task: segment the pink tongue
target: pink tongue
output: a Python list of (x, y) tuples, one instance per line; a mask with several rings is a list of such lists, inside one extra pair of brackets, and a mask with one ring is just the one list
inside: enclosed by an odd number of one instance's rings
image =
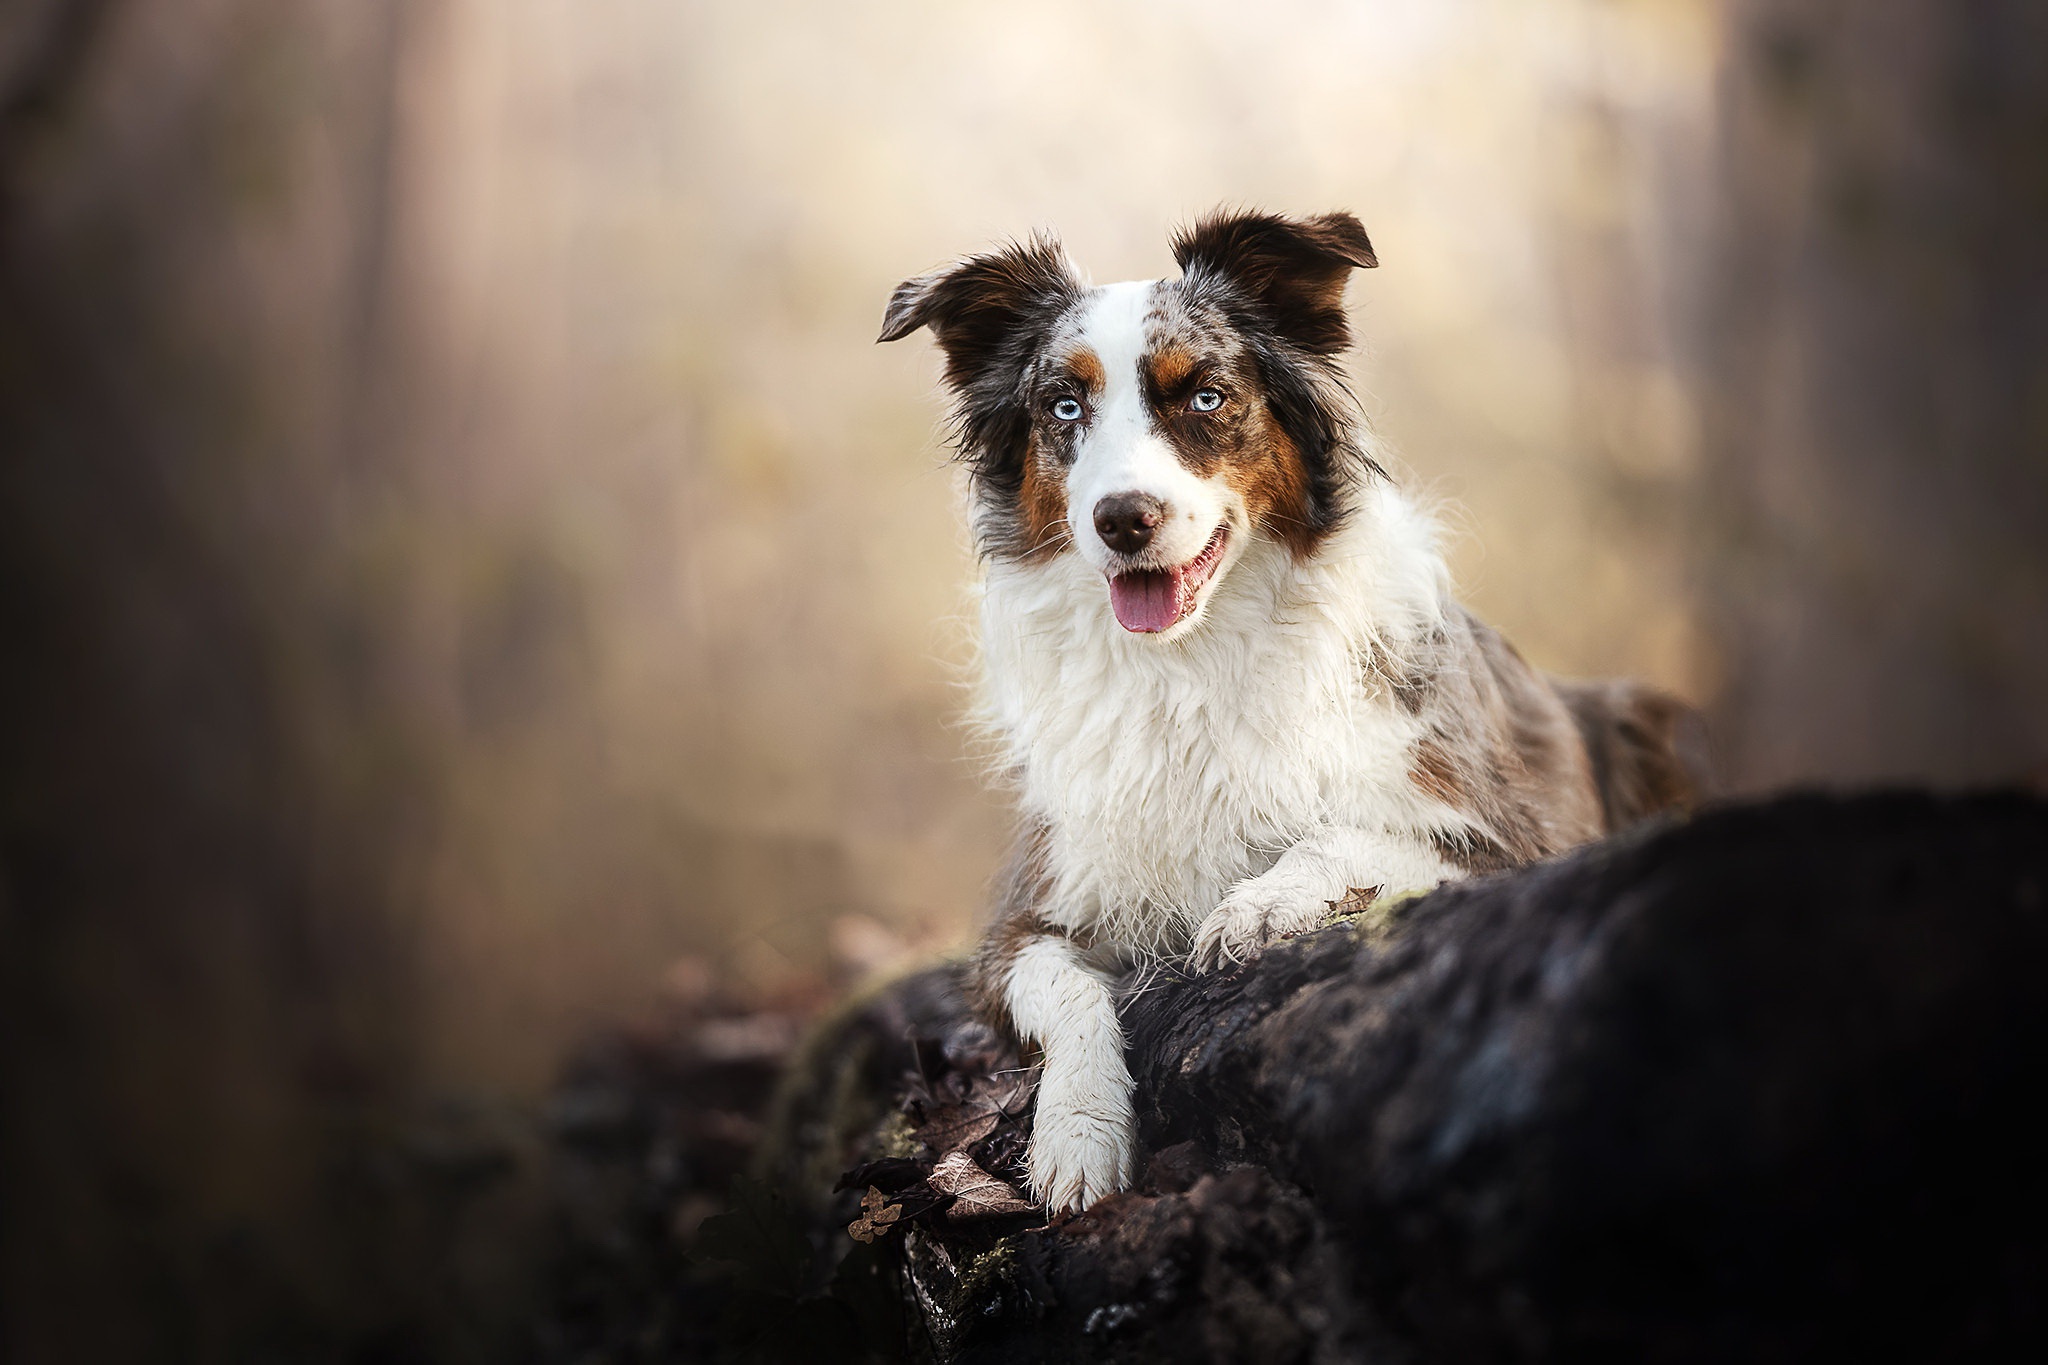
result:
[(1178, 595), (1172, 573), (1159, 571), (1133, 571), (1110, 578), (1110, 593), (1113, 610), (1120, 624), (1129, 631), (1153, 633), (1164, 631), (1176, 623)]

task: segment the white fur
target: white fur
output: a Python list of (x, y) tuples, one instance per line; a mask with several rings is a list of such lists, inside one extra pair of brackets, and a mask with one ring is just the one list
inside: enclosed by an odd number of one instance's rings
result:
[(1328, 826), (1362, 830), (1433, 853), (1432, 831), (1445, 828), (1446, 810), (1413, 787), (1406, 760), (1420, 727), (1372, 678), (1367, 659), (1373, 648), (1398, 660), (1441, 614), (1446, 584), (1431, 525), (1389, 487), (1371, 489), (1352, 520), (1303, 565), (1275, 542), (1255, 538), (1214, 585), (1203, 628), (1174, 638), (1127, 633), (1113, 618), (1103, 576), (1074, 555), (1035, 565), (995, 562), (982, 587), (984, 714), (1026, 814), (1046, 823), (1052, 890), (1041, 913), (1047, 921), (1144, 954), (1186, 953), (1199, 926), (1237, 884), (1265, 872), (1301, 840)]
[[(1070, 517), (1080, 555), (1101, 573), (1128, 566), (1098, 537), (1090, 512), (1104, 497), (1127, 492), (1147, 493), (1164, 504), (1165, 514), (1146, 556), (1163, 567), (1183, 564), (1199, 556), (1218, 525), (1231, 516), (1240, 526), (1245, 520), (1242, 499), (1221, 480), (1204, 480), (1189, 470), (1154, 424), (1141, 385), (1139, 366), (1145, 347), (1144, 325), (1156, 284), (1148, 281), (1109, 285), (1098, 290), (1078, 316), (1077, 339), (1092, 350), (1104, 368), (1104, 383), (1066, 479)], [(1165, 634), (1188, 632), (1197, 616), (1192, 615)]]
[[(1249, 958), (1273, 936), (1315, 927), (1349, 888), (1414, 889), (1450, 877), (1432, 835), (1461, 826), (1458, 815), (1416, 790), (1407, 761), (1421, 728), (1379, 680), (1370, 658), (1402, 661), (1445, 616), (1449, 587), (1433, 521), (1384, 483), (1362, 486), (1347, 523), (1304, 562), (1248, 524), (1242, 503), (1221, 479), (1202, 480), (1180, 463), (1147, 416), (1137, 376), (1150, 284), (1101, 289), (1080, 315), (1081, 337), (1104, 363), (1106, 385), (1068, 478), (1068, 503), (1078, 551), (1038, 563), (992, 561), (982, 586), (983, 718), (1025, 814), (1046, 827), (1049, 891), (1037, 913), (1094, 945), (1089, 952), (1052, 935), (1023, 946), (1002, 986), (1016, 1028), (1046, 1051), (1030, 1161), (1032, 1187), (1055, 1210), (1080, 1207), (1130, 1182), (1134, 1148), (1130, 1078), (1108, 983), (1112, 964), (1196, 955), (1199, 967)], [(1169, 506), (1159, 558), (1170, 565), (1195, 557), (1220, 521), (1234, 517), (1231, 549), (1202, 595), (1201, 610), (1166, 633), (1129, 633), (1113, 617), (1105, 574), (1116, 562), (1082, 510), (1117, 491), (1146, 491)]]
[(1235, 885), (1197, 931), (1193, 961), (1204, 970), (1247, 960), (1273, 938), (1315, 929), (1323, 922), (1329, 907), (1355, 889), (1428, 887), (1456, 874), (1432, 848), (1409, 837), (1349, 826), (1327, 825), (1315, 829), (1283, 853), (1271, 869)]
[(1039, 1042), (1044, 1054), (1029, 1161), (1029, 1177), (1034, 1194), (1054, 1210), (1083, 1207), (1130, 1184), (1136, 1142), (1131, 1079), (1125, 1061), (1109, 976), (1068, 939), (1046, 936), (1025, 944), (1013, 959), (1005, 985), (1005, 999), (1020, 1033)]

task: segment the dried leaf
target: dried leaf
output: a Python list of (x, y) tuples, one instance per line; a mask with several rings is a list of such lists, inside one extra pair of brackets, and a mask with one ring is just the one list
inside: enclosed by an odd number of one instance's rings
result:
[(1008, 1118), (1020, 1117), (1029, 1104), (1036, 1087), (1037, 1073), (1035, 1069), (1018, 1068), (979, 1078), (974, 1087), (974, 1096), (977, 1102), (989, 1106)]
[(916, 1140), (934, 1153), (949, 1153), (978, 1141), (994, 1130), (1002, 1116), (995, 1108), (979, 1104), (945, 1106), (937, 1110), (928, 1122), (914, 1133)]
[(1023, 1184), (1029, 1139), (1019, 1125), (1000, 1128), (988, 1138), (965, 1149), (973, 1160), (983, 1169), (1021, 1188)]
[(870, 1244), (903, 1216), (903, 1208), (889, 1204), (879, 1189), (870, 1186), (862, 1200), (862, 1216), (849, 1225), (848, 1232), (857, 1241)]
[(982, 1170), (963, 1151), (954, 1151), (941, 1158), (929, 1178), (933, 1189), (955, 1196), (955, 1201), (945, 1212), (950, 1220), (963, 1220), (1029, 1212), (1037, 1207), (1021, 1197), (1013, 1187)]
[[(1028, 1106), (1035, 1087), (1035, 1074), (1019, 1067), (1001, 1073), (965, 1079), (964, 1095), (960, 1102), (933, 1106), (913, 1137), (935, 1156), (969, 1147), (988, 1137), (1005, 1121), (1021, 1117)], [(964, 1078), (954, 1075), (945, 1078), (959, 1085)]]
[(1349, 888), (1341, 899), (1328, 902), (1331, 913), (1334, 917), (1360, 913), (1373, 904), (1379, 898), (1380, 888)]

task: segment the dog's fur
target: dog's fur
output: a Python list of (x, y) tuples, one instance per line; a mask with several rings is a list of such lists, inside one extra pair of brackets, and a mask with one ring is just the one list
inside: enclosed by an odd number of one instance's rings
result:
[(1342, 296), (1351, 269), (1377, 264), (1359, 222), (1341, 212), (1298, 221), (1257, 214), (1216, 215), (1174, 239), (1180, 279), (1088, 288), (1049, 239), (1014, 245), (900, 285), (887, 308), (882, 341), (930, 326), (942, 347), (973, 492), (972, 530), (987, 563), (982, 605), (987, 719), (1018, 792), (1025, 826), (974, 974), (986, 1012), (1044, 1053), (1029, 1168), (1034, 1194), (1055, 1211), (1081, 1207), (1132, 1182), (1134, 1107), (1111, 983), (1135, 962), (1188, 959), (1200, 971), (1250, 959), (1275, 937), (1315, 929), (1347, 895), (1420, 888), (1545, 857), (1695, 795), (1674, 739), (1689, 714), (1672, 698), (1625, 684), (1562, 684), (1546, 678), (1451, 599), (1435, 523), (1395, 488), (1372, 457), (1337, 366), (1349, 337)]

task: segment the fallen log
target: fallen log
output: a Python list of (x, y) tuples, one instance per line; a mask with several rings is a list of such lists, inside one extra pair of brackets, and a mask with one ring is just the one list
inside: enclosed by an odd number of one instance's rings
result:
[(1123, 1007), (1147, 1157), (1140, 1187), (1051, 1226), (990, 1191), (1017, 1185), (1029, 1121), (1028, 1070), (965, 1010), (956, 967), (934, 967), (852, 1004), (816, 1032), (790, 1073), (756, 1169), (786, 1192), (826, 1271), (858, 1233), (862, 1271), (893, 1278), (902, 1314), (857, 1339), (845, 1354), (954, 1361), (1787, 1360), (1855, 1352), (1878, 1358), (2007, 1358), (2048, 1342), (2048, 1196), (2033, 1105), (2048, 1078), (2048, 803), (2015, 794), (1948, 799), (1902, 795), (1785, 798), (1630, 834), (1549, 863), (1363, 912), (1223, 975), (1132, 980)]

